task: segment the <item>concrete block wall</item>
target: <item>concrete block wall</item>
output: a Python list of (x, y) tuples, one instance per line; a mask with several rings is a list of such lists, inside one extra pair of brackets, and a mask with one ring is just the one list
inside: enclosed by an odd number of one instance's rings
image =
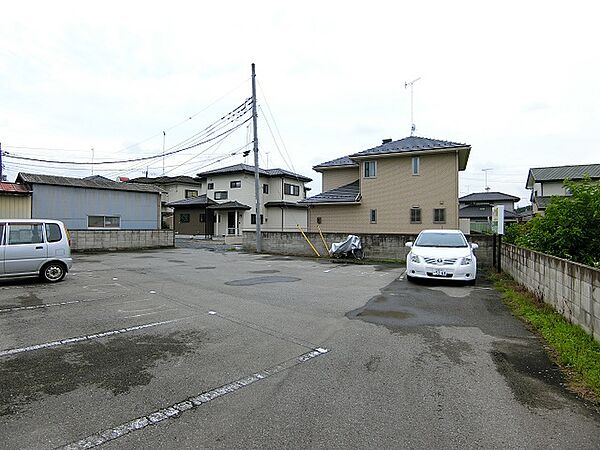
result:
[(580, 264), (523, 248), (503, 243), (501, 269), (511, 275), (514, 279), (540, 298), (546, 303), (551, 305), (568, 320), (579, 325), (599, 342), (600, 340), (600, 270)]
[[(409, 241), (414, 241), (417, 235), (409, 234), (357, 234), (361, 239), (366, 257), (372, 259), (389, 259), (404, 260), (409, 250), (404, 244)], [(305, 256), (316, 256), (300, 232), (262, 232), (263, 253)], [(475, 252), (480, 265), (492, 265), (492, 237), (483, 236), (469, 236), (468, 241), (477, 243), (479, 247)], [(243, 247), (249, 251), (254, 251), (256, 247), (256, 232), (245, 232), (243, 234)], [(322, 256), (328, 254), (318, 233), (305, 233)], [(340, 233), (324, 233), (324, 238), (329, 248), (333, 242), (340, 242), (346, 239), (348, 235)]]
[(71, 250), (76, 251), (120, 250), (154, 248), (174, 247), (174, 230), (70, 230), (71, 242)]

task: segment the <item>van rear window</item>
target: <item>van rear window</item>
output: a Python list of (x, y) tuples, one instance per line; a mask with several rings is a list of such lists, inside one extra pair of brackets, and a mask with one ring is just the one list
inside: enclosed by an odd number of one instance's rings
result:
[(60, 228), (61, 227), (57, 224), (50, 223), (45, 225), (47, 242), (59, 242), (62, 238), (62, 234)]

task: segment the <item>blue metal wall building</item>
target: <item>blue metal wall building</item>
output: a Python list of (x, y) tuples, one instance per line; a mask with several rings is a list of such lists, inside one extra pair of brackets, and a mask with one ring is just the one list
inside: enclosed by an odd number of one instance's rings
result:
[(98, 229), (90, 226), (87, 219), (91, 216), (103, 216), (118, 217), (120, 224), (118, 229), (139, 230), (157, 230), (161, 228), (160, 213), (161, 209), (160, 190), (156, 186), (115, 182), (101, 177), (92, 177), (84, 179), (34, 174), (20, 173), (16, 180), (30, 186), (32, 193), (32, 218), (49, 218), (63, 221), (69, 229), (75, 230)]

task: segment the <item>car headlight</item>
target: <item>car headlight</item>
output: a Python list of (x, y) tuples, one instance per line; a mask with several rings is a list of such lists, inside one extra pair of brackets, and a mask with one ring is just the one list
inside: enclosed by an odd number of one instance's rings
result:
[(463, 257), (462, 259), (461, 257), (460, 265), (470, 265), (472, 261), (472, 258), (470, 257)]
[(411, 254), (410, 261), (416, 263), (420, 263), (421, 261), (421, 260), (420, 256), (413, 254)]

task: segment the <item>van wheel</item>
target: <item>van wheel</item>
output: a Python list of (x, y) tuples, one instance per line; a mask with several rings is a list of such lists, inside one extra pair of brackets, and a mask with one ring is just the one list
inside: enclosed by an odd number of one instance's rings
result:
[(58, 262), (52, 262), (45, 265), (40, 272), (40, 276), (44, 281), (53, 283), (61, 281), (66, 275), (66, 268), (62, 263)]

